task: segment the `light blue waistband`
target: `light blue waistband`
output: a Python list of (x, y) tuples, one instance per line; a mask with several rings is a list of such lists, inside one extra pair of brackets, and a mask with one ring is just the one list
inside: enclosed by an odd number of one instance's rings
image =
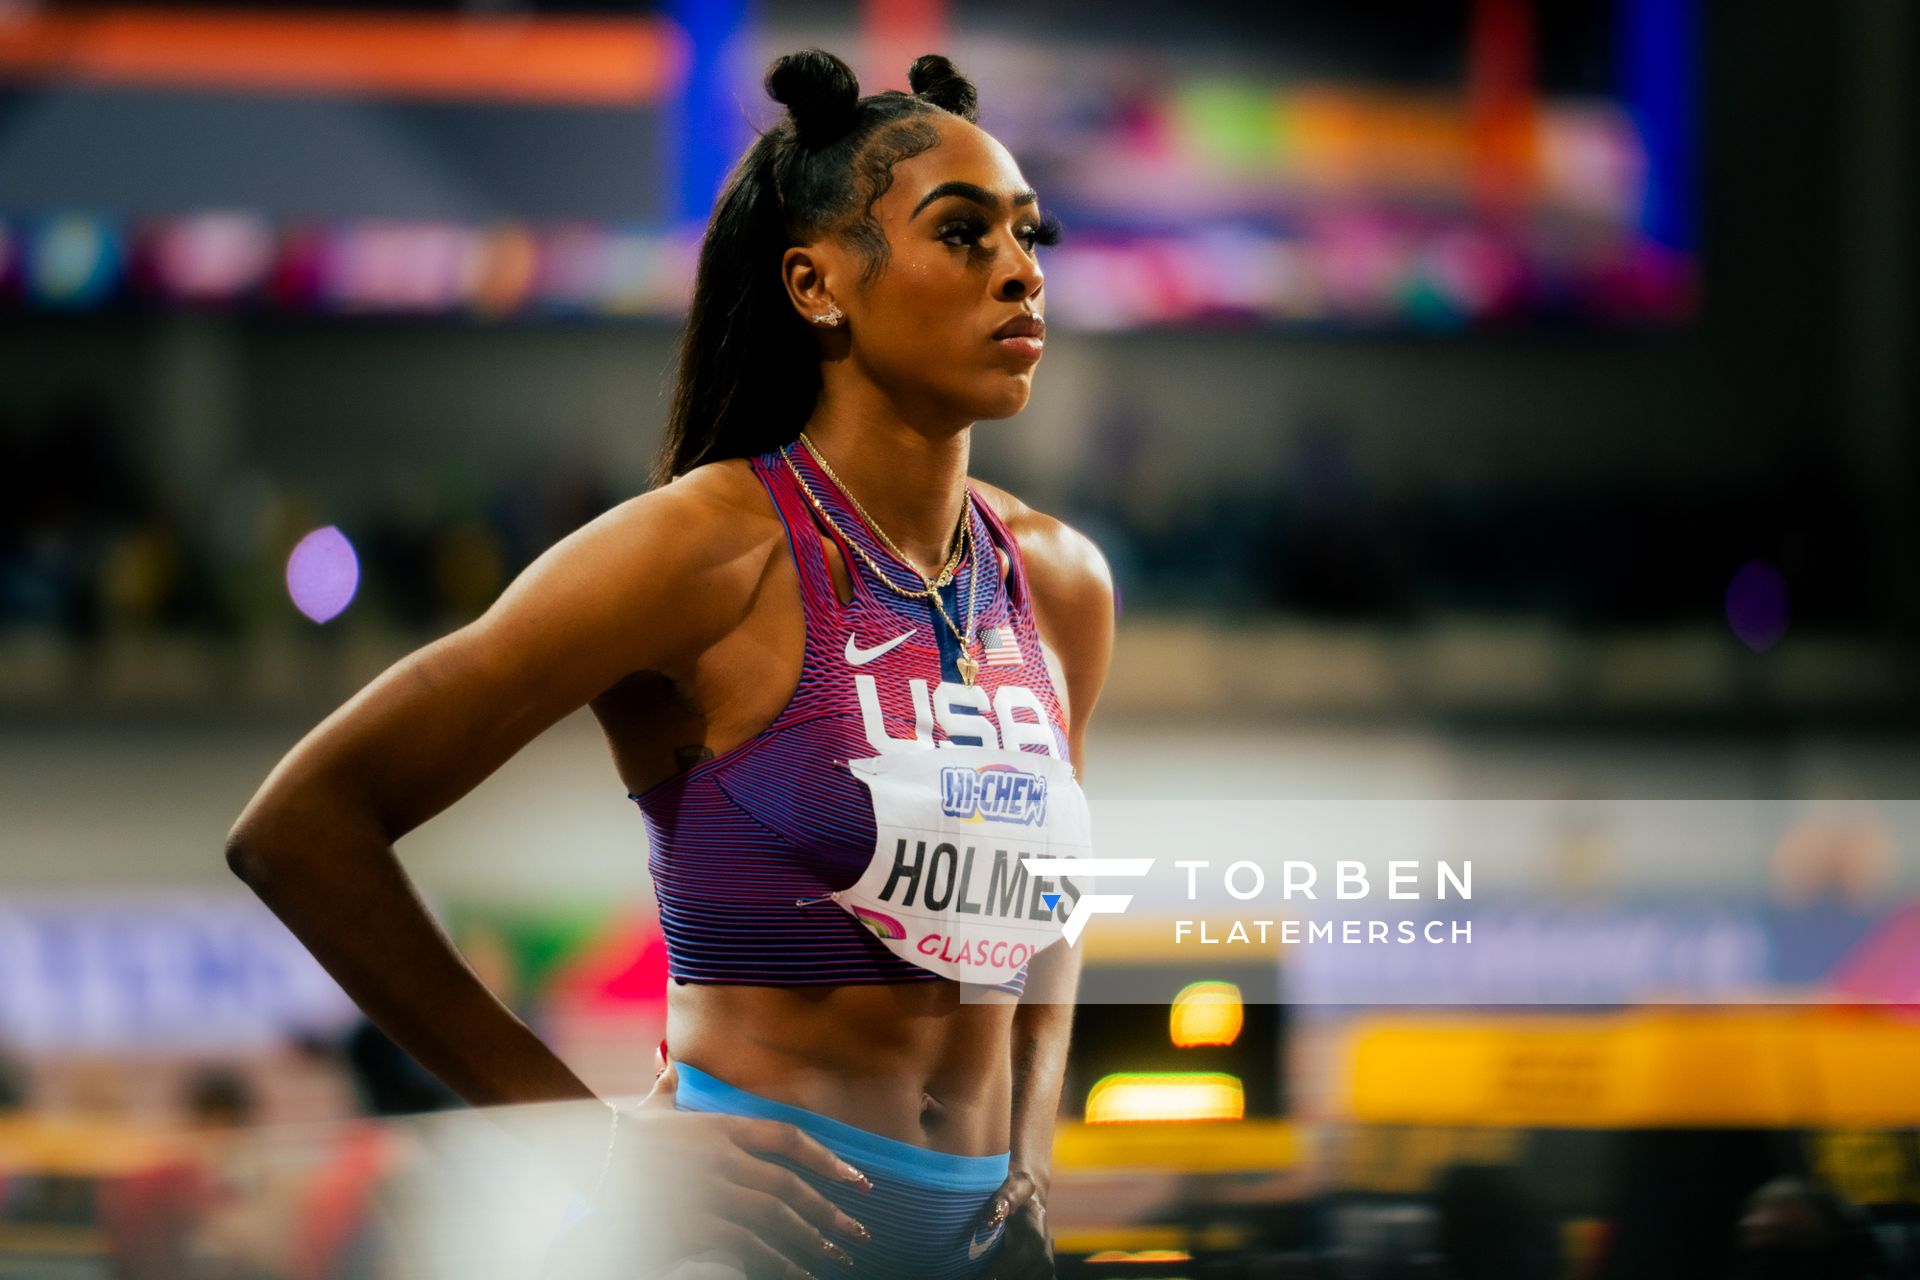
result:
[(889, 1138), (790, 1104), (775, 1101), (738, 1088), (685, 1063), (675, 1061), (678, 1083), (675, 1104), (683, 1109), (771, 1119), (793, 1124), (865, 1173), (883, 1175), (942, 1190), (984, 1193), (998, 1188), (1009, 1173), (1010, 1152), (976, 1157), (935, 1151)]

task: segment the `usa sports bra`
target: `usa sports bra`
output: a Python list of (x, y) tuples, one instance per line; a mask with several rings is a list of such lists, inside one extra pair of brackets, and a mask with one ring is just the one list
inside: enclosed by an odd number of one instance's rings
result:
[[(905, 585), (920, 578), (885, 549), (802, 445), (751, 459), (785, 527), (799, 582), (806, 631), (801, 675), (787, 707), (754, 737), (630, 797), (643, 811), (670, 977), (678, 982), (772, 985), (896, 983), (961, 978), (1019, 994), (1031, 953), (1053, 942), (1080, 891), (1061, 878), (1028, 873), (1023, 856), (1081, 852), (1085, 843), (1085, 806), (1069, 762), (1065, 720), (1042, 655), (1019, 546), (990, 506), (967, 490), (973, 549), (941, 597), (960, 628), (977, 572), (977, 673), (970, 689), (958, 673), (959, 644), (927, 600), (899, 597), (874, 580), (848, 538)], [(852, 600), (840, 603), (821, 540), (835, 537), (853, 582)], [(1003, 582), (994, 546), (1006, 551), (1011, 575)], [(815, 515), (814, 499), (831, 514), (837, 532)]]

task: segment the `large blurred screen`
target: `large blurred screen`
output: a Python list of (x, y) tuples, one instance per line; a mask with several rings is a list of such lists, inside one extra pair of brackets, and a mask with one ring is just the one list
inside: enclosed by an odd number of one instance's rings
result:
[(910, 57), (937, 44), (984, 87), (980, 120), (1011, 147), (1068, 236), (1050, 256), (1061, 325), (1107, 331), (1196, 324), (1378, 330), (1674, 326), (1697, 310), (1695, 5), (1651, 0), (1226, 3), (1187, 5), (1177, 38), (1143, 4), (931, 4), (903, 31), (852, 6), (681, 1), (653, 12), (607, 6), (155, 7), (0, 5), (0, 305), (15, 309), (218, 307), (313, 313), (677, 318), (686, 301), (699, 229), (729, 163), (776, 114), (757, 83), (769, 59), (802, 34), (855, 58), (866, 91), (902, 84)]

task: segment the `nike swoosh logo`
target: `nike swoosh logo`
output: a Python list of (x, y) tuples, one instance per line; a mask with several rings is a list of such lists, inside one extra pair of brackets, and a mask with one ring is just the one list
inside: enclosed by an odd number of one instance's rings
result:
[(976, 1260), (991, 1248), (1004, 1230), (1005, 1224), (1003, 1223), (995, 1227), (984, 1241), (979, 1240), (976, 1233), (974, 1237), (969, 1240), (968, 1253), (969, 1260)]
[(858, 666), (867, 664), (889, 652), (913, 636), (915, 632), (911, 630), (883, 643), (868, 649), (861, 649), (857, 647), (854, 636), (849, 633), (846, 640), (845, 659), (850, 666)]

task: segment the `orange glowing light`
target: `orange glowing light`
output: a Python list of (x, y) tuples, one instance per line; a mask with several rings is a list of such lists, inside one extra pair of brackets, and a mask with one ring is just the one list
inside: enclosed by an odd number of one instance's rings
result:
[(1105, 1076), (1091, 1088), (1086, 1107), (1086, 1121), (1093, 1124), (1182, 1121), (1238, 1120), (1244, 1116), (1245, 1104), (1243, 1083), (1235, 1076), (1216, 1072), (1122, 1072)]
[(1232, 1045), (1236, 1040), (1244, 1024), (1244, 1004), (1241, 991), (1235, 984), (1223, 981), (1201, 981), (1189, 984), (1176, 995), (1170, 1011), (1170, 1035), (1174, 1045), (1182, 1048)]
[(673, 24), (654, 18), (347, 13), (320, 8), (267, 12), (240, 8), (105, 6), (0, 17), (0, 73), (85, 83), (304, 93), (334, 93), (620, 105), (660, 100), (678, 87), (685, 75), (684, 37)]

